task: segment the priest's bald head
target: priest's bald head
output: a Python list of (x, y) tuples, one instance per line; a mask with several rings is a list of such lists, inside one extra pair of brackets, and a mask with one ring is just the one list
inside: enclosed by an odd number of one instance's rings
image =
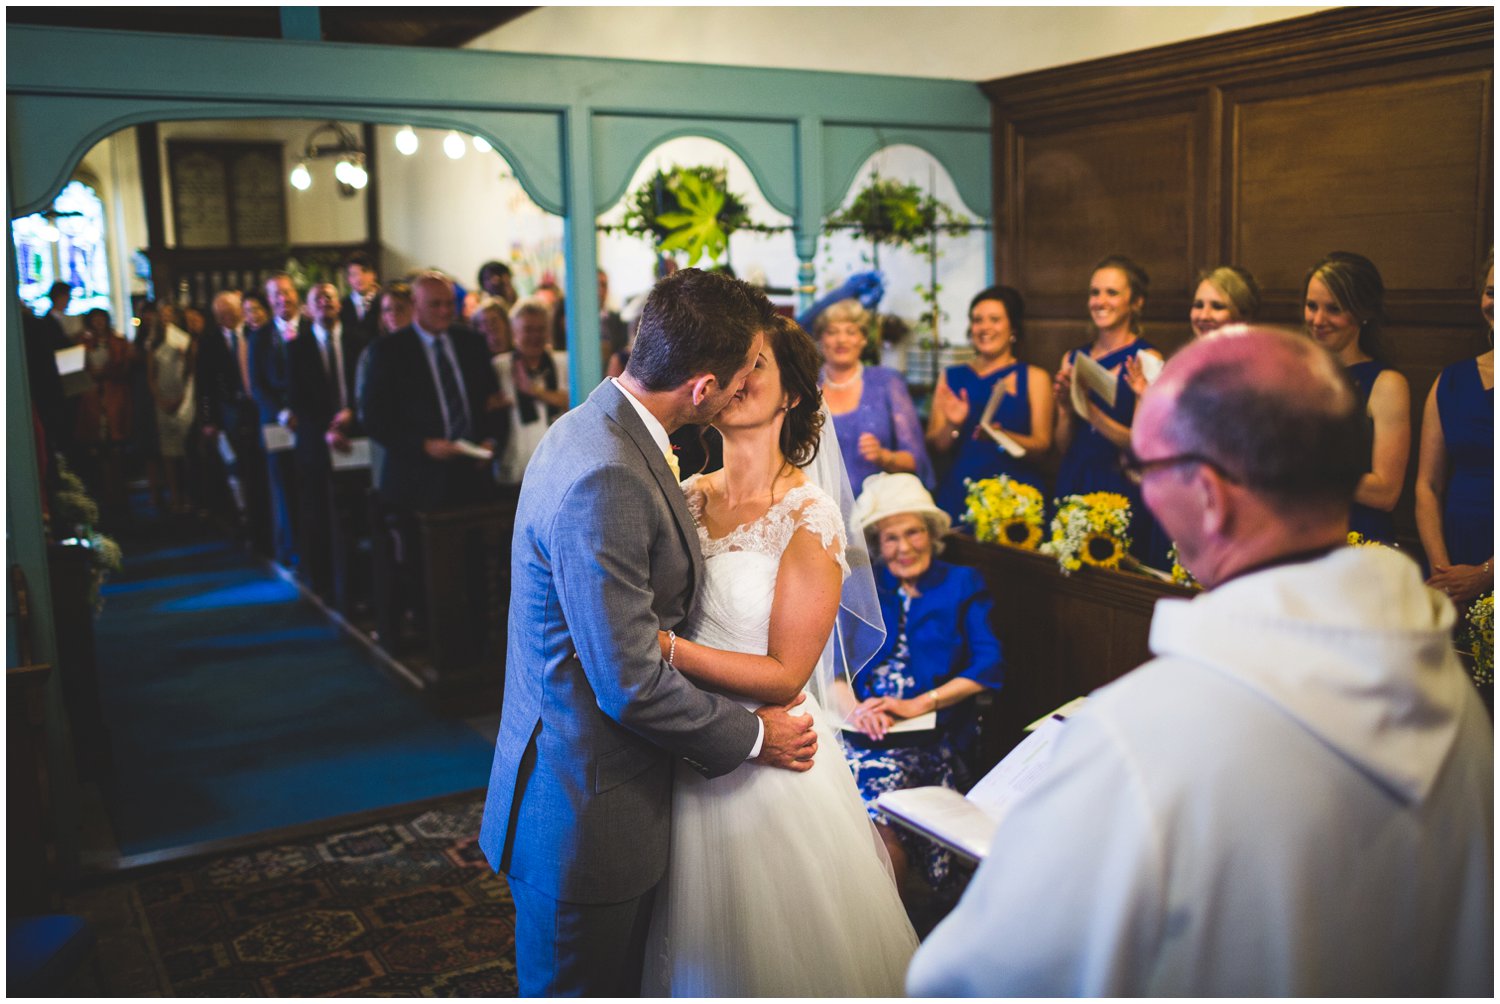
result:
[(1308, 338), (1275, 329), (1234, 326), (1191, 344), (1174, 357), (1142, 398), (1132, 429), (1130, 466), (1141, 484), (1142, 498), (1177, 545), (1181, 562), (1209, 588), (1245, 571), (1344, 542), (1353, 492), (1369, 458), (1363, 419), (1351, 384), (1336, 360)]

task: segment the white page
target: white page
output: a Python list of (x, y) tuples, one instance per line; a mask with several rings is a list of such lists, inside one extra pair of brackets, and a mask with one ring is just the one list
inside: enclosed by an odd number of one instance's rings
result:
[(934, 786), (885, 792), (877, 798), (877, 808), (976, 860), (984, 860), (998, 822), (982, 808), (952, 789)]
[(334, 471), (370, 468), (370, 441), (368, 437), (360, 437), (349, 440), (350, 453), (344, 453), (331, 449), (332, 467)]
[(1055, 741), (1064, 723), (1062, 719), (1050, 717), (1043, 724), (1025, 738), (993, 769), (975, 784), (966, 797), (998, 822), (1009, 812), (1016, 800), (1036, 786), (1043, 776)]
[(1154, 383), (1159, 376), (1165, 365), (1164, 359), (1152, 353), (1140, 352), (1136, 357), (1143, 376), (1148, 385)]
[[(911, 718), (895, 721), (887, 730), (887, 734), (932, 730), (936, 727), (936, 711), (931, 711)], [(841, 726), (844, 731), (863, 733), (846, 719)]]
[(493, 451), (465, 439), (453, 441), (459, 451), (469, 457), (482, 460), (493, 460)]
[(283, 452), (292, 448), (294, 444), (294, 437), (291, 431), (277, 423), (267, 423), (262, 426), (263, 439), (267, 453)]
[(1087, 410), (1083, 400), (1085, 392), (1093, 392), (1109, 407), (1114, 407), (1116, 399), (1117, 378), (1085, 352), (1081, 351), (1075, 354), (1072, 382), (1074, 389), (1074, 404), (1080, 415), (1087, 418)]
[(55, 355), (58, 374), (62, 377), (66, 377), (74, 373), (79, 373), (85, 371), (86, 353), (84, 345), (76, 345), (66, 348), (56, 350)]
[[(997, 380), (979, 422), (979, 426), (993, 441), (1010, 455), (1018, 458), (1025, 455), (1025, 450), (1001, 429), (992, 424), (993, 417), (1006, 394), (1003, 380)], [(1024, 379), (1024, 375), (1017, 379)]]

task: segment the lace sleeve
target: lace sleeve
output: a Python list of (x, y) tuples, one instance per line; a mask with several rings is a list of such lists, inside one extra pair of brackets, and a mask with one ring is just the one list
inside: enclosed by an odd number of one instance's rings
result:
[(794, 529), (803, 529), (817, 536), (825, 549), (837, 562), (841, 570), (841, 578), (847, 578), (851, 571), (845, 555), (847, 543), (843, 517), (836, 503), (815, 486), (808, 485), (810, 498), (796, 510)]

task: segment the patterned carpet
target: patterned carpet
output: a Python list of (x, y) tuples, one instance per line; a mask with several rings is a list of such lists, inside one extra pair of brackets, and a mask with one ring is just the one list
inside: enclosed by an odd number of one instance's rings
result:
[(154, 869), (138, 877), (125, 876), (79, 893), (66, 905), (96, 925), (105, 995), (248, 996), (515, 996), (514, 913), (504, 882), (491, 872), (476, 844), (483, 802), (472, 796), (360, 828)]

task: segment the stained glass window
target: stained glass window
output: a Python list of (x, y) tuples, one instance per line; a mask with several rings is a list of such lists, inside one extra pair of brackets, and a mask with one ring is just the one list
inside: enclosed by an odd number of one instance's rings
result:
[(103, 203), (94, 189), (82, 181), (75, 180), (69, 183), (54, 202), (51, 211), (16, 219), (12, 224), (19, 280), (18, 293), (32, 311), (41, 314), (52, 308), (48, 292), (53, 283), (60, 280), (68, 283), (73, 291), (67, 311), (68, 315), (79, 315), (96, 308), (110, 309), (109, 272), (106, 245), (106, 226)]

